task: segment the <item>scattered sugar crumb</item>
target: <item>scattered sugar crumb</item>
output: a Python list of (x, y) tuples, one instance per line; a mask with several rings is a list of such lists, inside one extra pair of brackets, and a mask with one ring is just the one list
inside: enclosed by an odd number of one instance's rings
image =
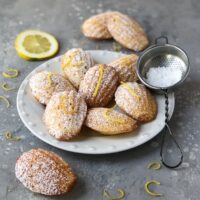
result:
[(36, 144), (33, 142), (28, 143), (32, 146), (34, 146)]
[(194, 152), (190, 152), (189, 157), (190, 160), (195, 160), (196, 158), (196, 156)]
[(186, 168), (190, 167), (190, 164), (186, 162), (183, 162), (182, 165), (182, 167)]
[(173, 152), (172, 149), (167, 149), (168, 154), (169, 153), (172, 153)]
[(184, 147), (183, 150), (183, 152), (189, 152), (189, 147)]
[(171, 172), (172, 177), (173, 176), (177, 176), (178, 174), (178, 172), (174, 170)]
[(8, 165), (6, 164), (2, 164), (1, 167), (3, 169), (7, 169), (8, 167)]

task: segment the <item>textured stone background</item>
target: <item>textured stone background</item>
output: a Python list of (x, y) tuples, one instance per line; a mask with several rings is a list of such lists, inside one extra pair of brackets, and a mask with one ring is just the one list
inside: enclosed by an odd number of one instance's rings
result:
[[(120, 153), (109, 155), (93, 156), (76, 154), (62, 151), (52, 147), (44, 143), (32, 135), (24, 126), (19, 118), (16, 108), (16, 96), (17, 92), (5, 92), (0, 89), (0, 95), (5, 95), (10, 99), (12, 106), (9, 110), (5, 109), (3, 102), (0, 102), (0, 192), (0, 200), (44, 200), (48, 199), (89, 200), (102, 200), (102, 190), (106, 188), (113, 192), (119, 187), (124, 188), (127, 194), (125, 199), (132, 200), (142, 200), (153, 199), (143, 192), (143, 184), (148, 179), (155, 179), (160, 181), (163, 185), (152, 188), (165, 194), (159, 199), (172, 200), (195, 200), (199, 199), (200, 171), (199, 145), (200, 141), (200, 112), (200, 94), (199, 90), (200, 62), (199, 40), (200, 26), (200, 5), (198, 0), (171, 0), (167, 1), (155, 0), (108, 0), (104, 1), (96, 0), (56, 0), (0, 0), (0, 71), (6, 70), (7, 66), (21, 69), (21, 74), (18, 78), (11, 80), (6, 80), (0, 75), (0, 83), (7, 81), (12, 85), (18, 88), (23, 79), (36, 67), (43, 62), (27, 62), (18, 57), (15, 51), (13, 43), (16, 36), (19, 32), (26, 29), (35, 28), (49, 32), (55, 35), (61, 43), (61, 48), (59, 54), (63, 54), (67, 49), (74, 47), (82, 47), (86, 49), (108, 49), (112, 49), (112, 42), (96, 42), (85, 39), (79, 31), (79, 27), (83, 20), (93, 14), (108, 10), (118, 10), (128, 14), (136, 19), (144, 26), (152, 42), (156, 36), (163, 34), (168, 35), (170, 42), (178, 45), (185, 49), (190, 57), (191, 67), (191, 72), (186, 82), (176, 90), (176, 107), (174, 115), (171, 121), (171, 125), (184, 151), (184, 164), (178, 170), (169, 170), (163, 167), (161, 171), (155, 172), (147, 169), (145, 165), (154, 160), (159, 160), (159, 147), (160, 135), (151, 141), (135, 149)], [(23, 152), (34, 147), (41, 147), (47, 149), (52, 150), (60, 155), (70, 163), (78, 175), (79, 179), (78, 183), (71, 193), (61, 197), (46, 197), (32, 193), (25, 189), (21, 184), (16, 181), (14, 173), (14, 167), (16, 158)], [(1, 135), (6, 131), (11, 131), (24, 138), (19, 142), (10, 142), (5, 140)], [(175, 155), (173, 148), (169, 147), (168, 154)]]

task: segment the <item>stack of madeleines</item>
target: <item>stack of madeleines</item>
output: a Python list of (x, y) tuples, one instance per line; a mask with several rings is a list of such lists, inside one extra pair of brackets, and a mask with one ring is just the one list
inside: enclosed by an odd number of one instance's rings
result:
[[(50, 135), (54, 136), (56, 139), (65, 141), (73, 138), (79, 134), (83, 125), (84, 125), (104, 135), (113, 135), (133, 132), (142, 123), (148, 122), (154, 119), (157, 113), (157, 105), (154, 97), (146, 87), (138, 82), (138, 78), (136, 72), (136, 65), (138, 56), (134, 54), (124, 56), (115, 60), (108, 64), (95, 64), (95, 62), (90, 54), (82, 49), (79, 48), (68, 50), (62, 58), (61, 65), (63, 75), (54, 72), (42, 71), (33, 75), (29, 82), (32, 94), (40, 103), (46, 106), (43, 118), (44, 123), (48, 130)], [(115, 98), (116, 105), (111, 107), (114, 101)]]
[(147, 36), (145, 32), (138, 22), (137, 22), (126, 15), (116, 11), (111, 11), (103, 13), (96, 15), (95, 15), (84, 21), (82, 25), (82, 31), (85, 36), (91, 39), (101, 40), (106, 39), (110, 39), (112, 38), (118, 42), (123, 46), (129, 49), (136, 51), (140, 51), (147, 47), (149, 43)]

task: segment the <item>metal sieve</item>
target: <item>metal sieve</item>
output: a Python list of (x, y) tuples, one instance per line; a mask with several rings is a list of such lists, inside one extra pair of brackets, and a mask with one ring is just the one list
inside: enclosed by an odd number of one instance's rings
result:
[[(148, 87), (155, 90), (159, 90), (168, 89), (176, 86), (180, 84), (184, 81), (187, 76), (189, 72), (189, 60), (187, 54), (180, 48), (174, 45), (169, 44), (168, 42), (168, 38), (164, 36), (161, 36), (155, 40), (155, 45), (150, 46), (147, 50), (145, 50), (138, 60), (137, 69), (137, 73), (140, 80), (140, 81)], [(153, 67), (159, 67), (162, 66), (168, 67), (172, 66), (174, 67), (178, 66), (180, 67), (182, 72), (182, 76), (181, 80), (174, 84), (169, 87), (161, 87), (149, 84), (146, 78), (147, 78), (146, 75), (150, 68)], [(165, 40), (165, 44), (158, 44), (159, 39), (163, 39)]]
[[(168, 43), (168, 38), (165, 36), (161, 36), (155, 39), (155, 44), (146, 49), (139, 58), (136, 71), (139, 78), (141, 82), (149, 88), (157, 91), (160, 92), (164, 93), (165, 99), (165, 124), (161, 145), (160, 153), (162, 164), (169, 168), (176, 168), (181, 165), (181, 164), (183, 160), (183, 155), (182, 151), (173, 134), (170, 128), (168, 122), (169, 124), (168, 103), (169, 105), (168, 98), (168, 90), (173, 88), (182, 83), (186, 78), (189, 72), (189, 59), (186, 53), (180, 48), (174, 45)], [(151, 69), (149, 68), (163, 67), (161, 66), (170, 67), (177, 67), (177, 66), (181, 69), (182, 75), (181, 80), (180, 80), (174, 84), (167, 87), (161, 87), (158, 85), (153, 85), (148, 82), (147, 77), (147, 72)], [(181, 154), (181, 156), (180, 160), (177, 164), (173, 165), (168, 164), (165, 160), (163, 154), (163, 148), (165, 141), (166, 135), (168, 132), (170, 136), (179, 150)], [(163, 44), (157, 43), (161, 39), (165, 41), (165, 43)]]

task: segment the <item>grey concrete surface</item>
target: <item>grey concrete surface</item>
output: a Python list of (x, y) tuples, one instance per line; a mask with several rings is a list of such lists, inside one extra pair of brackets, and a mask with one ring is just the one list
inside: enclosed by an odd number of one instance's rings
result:
[[(4, 103), (0, 101), (0, 200), (45, 200), (49, 199), (62, 200), (66, 199), (71, 200), (103, 200), (102, 190), (106, 188), (114, 194), (117, 188), (123, 188), (126, 192), (126, 200), (143, 200), (154, 199), (144, 192), (143, 187), (145, 180), (154, 179), (161, 181), (161, 186), (154, 186), (151, 188), (165, 195), (159, 198), (163, 200), (199, 200), (200, 170), (200, 91), (199, 92), (200, 78), (200, 4), (198, 0), (107, 0), (83, 0), (0, 0), (0, 71), (6, 70), (7, 67), (12, 67), (20, 69), (21, 74), (17, 79), (8, 80), (0, 76), (0, 83), (7, 81), (10, 85), (18, 88), (23, 79), (36, 67), (43, 62), (27, 62), (18, 57), (14, 48), (14, 40), (17, 34), (25, 29), (36, 28), (49, 32), (56, 36), (60, 42), (61, 46), (59, 54), (63, 54), (68, 49), (74, 47), (82, 47), (86, 49), (112, 49), (113, 42), (95, 42), (84, 38), (79, 30), (82, 21), (93, 14), (108, 10), (118, 10), (128, 14), (138, 20), (146, 30), (152, 43), (155, 37), (165, 34), (169, 37), (169, 41), (182, 47), (188, 54), (190, 58), (191, 70), (189, 77), (183, 85), (176, 90), (176, 108), (171, 123), (172, 128), (184, 151), (184, 163), (178, 170), (171, 170), (164, 168), (157, 172), (147, 169), (147, 164), (155, 160), (159, 160), (159, 147), (161, 135), (141, 146), (135, 149), (111, 155), (101, 155), (97, 156), (83, 155), (67, 152), (57, 149), (44, 143), (31, 134), (23, 124), (19, 118), (16, 108), (16, 98), (17, 90), (14, 92), (5, 92), (0, 89), (0, 95), (4, 95), (8, 97), (12, 105), (10, 109), (5, 109)], [(33, 193), (24, 188), (15, 178), (14, 169), (16, 158), (23, 152), (35, 147), (40, 147), (56, 152), (71, 164), (78, 176), (78, 181), (72, 192), (60, 197), (47, 197)], [(22, 141), (14, 142), (6, 141), (2, 134), (7, 131), (11, 131), (17, 136), (23, 137)], [(169, 156), (176, 155), (171, 145), (168, 149)]]

